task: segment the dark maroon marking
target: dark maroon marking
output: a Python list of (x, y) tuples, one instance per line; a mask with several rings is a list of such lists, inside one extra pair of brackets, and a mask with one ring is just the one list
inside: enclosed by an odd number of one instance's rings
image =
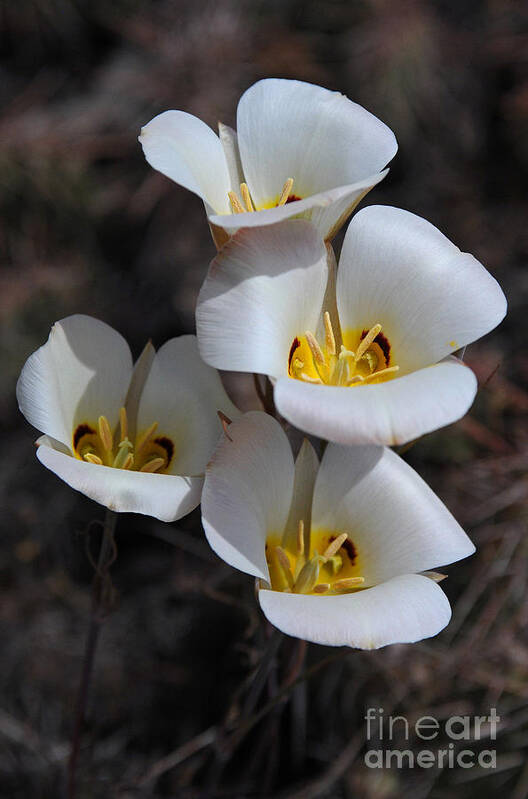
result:
[(77, 426), (73, 436), (73, 446), (76, 451), (79, 442), (84, 435), (89, 434), (94, 434), (97, 432), (89, 425), (84, 423)]
[[(355, 562), (357, 557), (357, 552), (355, 547), (352, 541), (348, 537), (342, 545), (340, 549), (345, 549), (352, 566)], [(335, 540), (338, 536), (330, 536), (329, 543)]]
[(300, 345), (300, 341), (296, 336), (291, 346), (288, 358), (288, 368), (290, 368), (292, 359), (294, 354), (296, 350)]
[(158, 445), (164, 449), (166, 453), (167, 457), (167, 465), (170, 463), (174, 453), (174, 445), (172, 441), (168, 438), (162, 436), (154, 439), (154, 443)]
[(288, 204), (289, 203), (301, 200), (302, 198), (294, 194), (290, 194), (286, 200), (284, 204)]
[[(388, 340), (381, 331), (376, 337), (373, 343), (376, 342), (381, 349), (384, 355), (385, 361), (385, 366), (388, 367), (390, 359), (390, 344)], [(369, 331), (366, 328), (361, 334), (360, 341), (366, 336)]]

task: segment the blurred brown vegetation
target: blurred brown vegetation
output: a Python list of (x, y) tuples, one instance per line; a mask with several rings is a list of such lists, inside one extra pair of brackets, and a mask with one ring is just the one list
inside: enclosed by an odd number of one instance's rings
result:
[[(219, 562), (202, 539), (198, 512), (173, 526), (134, 516), (121, 516), (117, 531), (118, 559), (112, 573), (120, 601), (103, 629), (81, 758), (79, 797), (142, 799), (158, 797), (336, 797), (438, 799), (493, 796), (528, 798), (528, 642), (527, 638), (528, 380), (526, 321), (528, 233), (528, 16), (526, 6), (514, 0), (406, 1), (198, 0), (1, 0), (0, 297), (0, 414), (4, 452), (0, 475), (3, 506), (0, 566), (0, 795), (9, 799), (60, 797), (88, 612), (91, 569), (85, 552), (88, 540), (95, 547), (101, 510), (40, 467), (33, 454), (32, 431), (17, 412), (13, 388), (24, 359), (46, 339), (52, 321), (74, 312), (90, 313), (120, 329), (137, 354), (149, 336), (157, 343), (192, 329), (195, 298), (213, 251), (200, 201), (147, 167), (136, 139), (140, 126), (165, 108), (183, 108), (215, 126), (217, 119), (233, 125), (238, 95), (263, 76), (296, 77), (340, 90), (382, 118), (395, 131), (401, 147), (388, 177), (364, 202), (396, 204), (429, 218), (463, 249), (474, 253), (500, 281), (509, 299), (509, 316), (498, 330), (467, 351), (482, 388), (468, 418), (419, 442), (405, 455), (443, 499), (476, 542), (477, 555), (451, 568), (443, 585), (455, 609), (452, 624), (435, 640), (368, 653), (332, 651), (273, 636), (256, 609), (250, 579)], [(486, 714), (495, 705), (500, 716), (497, 770), (459, 769), (370, 770), (365, 765), (365, 709), (370, 706), (409, 717)], [(245, 381), (230, 382), (245, 408), (257, 403)]]

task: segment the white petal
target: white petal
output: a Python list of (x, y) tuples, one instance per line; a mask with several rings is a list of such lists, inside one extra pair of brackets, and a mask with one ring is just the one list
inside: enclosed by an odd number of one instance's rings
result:
[(70, 447), (72, 442), (72, 434), (77, 424), (86, 421), (95, 423), (100, 415), (106, 415), (112, 427), (116, 424), (119, 410), (125, 399), (132, 371), (132, 359), (128, 345), (122, 336), (105, 323), (85, 315), (74, 315), (55, 323), (46, 344), (30, 356), (23, 368), (17, 386), (17, 397), (20, 409), (31, 424), (41, 431)]
[(411, 574), (401, 576), (366, 590), (340, 596), (324, 596), (284, 593), (268, 590), (260, 590), (259, 599), (263, 612), (271, 623), (286, 634), (320, 644), (335, 646), (345, 645), (362, 649), (374, 649), (396, 643), (412, 643), (435, 635), (447, 625), (451, 616), (450, 605), (443, 591), (436, 583), (420, 575)]
[(314, 85), (292, 80), (269, 79), (260, 81), (247, 90), (240, 100), (237, 113), (237, 128), (240, 153), (246, 179), (257, 206), (269, 204), (280, 194), (284, 183), (289, 177), (294, 179), (292, 193), (303, 198), (334, 188), (353, 184), (379, 172), (393, 157), (397, 148), (394, 134), (378, 119), (363, 108), (342, 95)]
[(138, 412), (138, 432), (144, 431), (154, 422), (158, 422), (156, 435), (169, 437), (174, 445), (175, 453), (170, 469), (171, 474), (190, 475), (202, 475), (223, 429), (217, 414), (219, 410), (232, 419), (239, 413), (227, 396), (217, 371), (204, 363), (199, 354), (196, 337), (188, 335), (169, 340), (157, 352), (143, 389)]
[(357, 552), (359, 570), (367, 585), (375, 585), (399, 575), (428, 570), (454, 562), (473, 554), (475, 547), (446, 507), (415, 471), (394, 452), (386, 448), (369, 446), (347, 447), (329, 444), (322, 459), (315, 485), (312, 518), (312, 529), (324, 529), (339, 533), (347, 532)]
[(219, 123), (219, 136), (224, 152), (230, 180), (231, 189), (235, 191), (238, 197), (240, 194), (240, 184), (244, 181), (244, 177), (241, 163), (236, 130), (222, 123)]
[(311, 221), (321, 237), (326, 240), (332, 238), (356, 206), (369, 190), (386, 176), (388, 170), (381, 172), (350, 185), (341, 186), (311, 195), (301, 200), (293, 201), (279, 207), (274, 207), (253, 212), (228, 215), (216, 215), (212, 212), (208, 221), (215, 226), (219, 226), (232, 235), (237, 229), (273, 225), (292, 217), (301, 218)]
[(202, 521), (207, 538), (213, 550), (230, 565), (262, 579), (269, 580), (265, 552), (266, 537), (272, 533), (281, 536), (288, 517), (292, 496), (294, 473), (294, 464), (290, 444), (278, 422), (270, 416), (260, 412), (250, 412), (231, 424), (227, 431), (230, 438), (225, 437), (220, 443), (207, 468), (202, 499)]
[(391, 345), (391, 363), (398, 364), (402, 372), (412, 371), (436, 362), (490, 331), (501, 321), (506, 311), (506, 300), (497, 282), (473, 256), (463, 253), (435, 227), (422, 218), (398, 208), (371, 206), (356, 214), (347, 231), (340, 259), (337, 282), (337, 299), (342, 328), (367, 329), (379, 322)]
[(349, 445), (369, 443), (391, 445), (402, 444), (456, 421), (469, 410), (477, 390), (477, 382), (474, 373), (454, 357), (440, 363), (376, 385), (341, 387), (308, 384), (288, 377), (280, 379), (275, 386), (274, 398), (278, 411), (291, 423), (307, 432), (335, 442)]
[(289, 350), (295, 337), (306, 330), (315, 330), (321, 311), (328, 273), (326, 248), (313, 227), (300, 219), (271, 227), (240, 231), (226, 245), (213, 261), (199, 295), (196, 316), (197, 332), (200, 350), (205, 361), (220, 369), (261, 373), (276, 376), (287, 373)]
[(129, 471), (88, 463), (72, 457), (43, 444), (37, 448), (37, 456), (43, 465), (55, 473), (69, 485), (107, 508), (120, 512), (132, 512), (152, 516), (166, 522), (181, 518), (198, 506), (204, 478), (196, 478)]
[(285, 526), (283, 542), (294, 552), (298, 551), (296, 547), (300, 520), (302, 520), (306, 531), (310, 531), (313, 493), (319, 462), (316, 452), (308, 439), (304, 440), (295, 462), (295, 470), (293, 492), (293, 496), (288, 520)]
[(181, 111), (167, 111), (153, 118), (142, 130), (139, 139), (148, 162), (151, 166), (177, 183), (198, 195), (218, 214), (230, 213), (228, 193), (231, 188), (227, 163), (220, 139), (205, 123), (192, 115)]

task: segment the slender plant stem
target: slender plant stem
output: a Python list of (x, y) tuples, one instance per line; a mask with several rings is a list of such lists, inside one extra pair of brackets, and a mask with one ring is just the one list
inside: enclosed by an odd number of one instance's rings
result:
[(110, 606), (111, 584), (109, 576), (109, 569), (115, 558), (115, 546), (114, 535), (117, 518), (117, 513), (107, 509), (104, 524), (99, 554), (92, 585), (92, 596), (89, 628), (86, 641), (81, 675), (75, 707), (74, 725), (67, 771), (67, 799), (75, 799), (76, 793), (76, 772), (87, 701), (99, 635), (102, 624)]

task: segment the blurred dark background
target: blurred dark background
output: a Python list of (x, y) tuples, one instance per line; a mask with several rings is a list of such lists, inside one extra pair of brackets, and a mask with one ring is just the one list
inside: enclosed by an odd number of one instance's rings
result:
[[(0, 351), (2, 355), (0, 418), (4, 448), (0, 477), (3, 506), (0, 557), (0, 796), (15, 799), (60, 797), (89, 610), (92, 570), (85, 552), (98, 543), (94, 521), (104, 512), (39, 465), (34, 454), (34, 433), (17, 412), (13, 386), (25, 358), (44, 341), (54, 320), (78, 311), (98, 316), (121, 331), (137, 355), (149, 336), (157, 343), (192, 329), (196, 295), (214, 251), (200, 200), (150, 169), (136, 140), (140, 126), (162, 110), (180, 107), (215, 127), (217, 120), (234, 125), (238, 96), (265, 75), (298, 78), (339, 90), (374, 112), (395, 131), (400, 147), (388, 177), (363, 203), (392, 203), (427, 217), (462, 248), (475, 254), (501, 283), (509, 300), (509, 315), (500, 328), (466, 352), (482, 386), (469, 417), (420, 441), (404, 455), (438, 493), (476, 542), (477, 555), (451, 568), (443, 586), (455, 608), (452, 624), (434, 640), (372, 652), (340, 652), (273, 636), (257, 610), (251, 579), (230, 569), (210, 552), (201, 533), (198, 513), (172, 525), (124, 514), (117, 522), (118, 560), (111, 571), (119, 602), (103, 627), (80, 762), (79, 797), (134, 799), (161, 797), (397, 798), (528, 797), (528, 642), (527, 638), (528, 360), (526, 325), (528, 282), (528, 11), (516, 0), (409, 1), (193, 0), (1, 0), (0, 181)], [(496, 769), (368, 769), (364, 763), (367, 707), (377, 707), (409, 717), (487, 714), (494, 705), (500, 716)], [(249, 382), (237, 378), (229, 383), (242, 407), (258, 407)], [(412, 738), (399, 748), (424, 748), (424, 742)]]

